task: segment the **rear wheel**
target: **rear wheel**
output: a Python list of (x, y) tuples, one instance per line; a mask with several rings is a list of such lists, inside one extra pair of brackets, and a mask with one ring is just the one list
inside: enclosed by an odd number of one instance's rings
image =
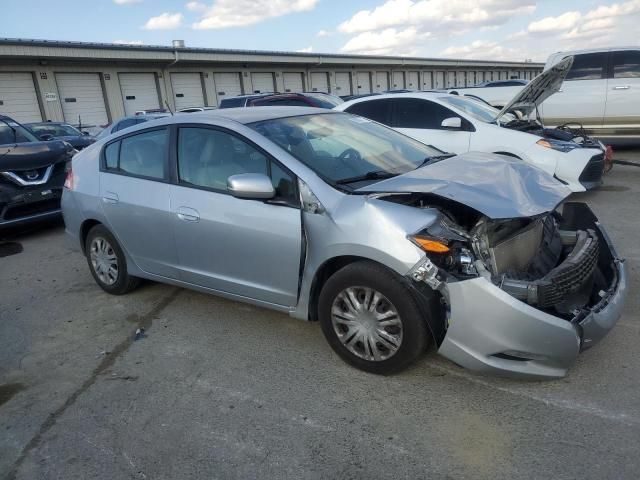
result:
[(425, 350), (430, 340), (427, 324), (413, 296), (398, 275), (373, 262), (362, 261), (347, 265), (328, 279), (321, 292), (319, 300), (319, 316), (324, 335), (333, 350), (346, 362), (358, 368), (372, 373), (385, 374), (400, 370), (416, 360)]
[(135, 288), (139, 283), (139, 278), (130, 276), (127, 272), (126, 259), (123, 252), (115, 238), (103, 225), (96, 225), (89, 232), (86, 239), (85, 249), (88, 263), (91, 272), (97, 284), (105, 291), (111, 294), (120, 295), (127, 293)]

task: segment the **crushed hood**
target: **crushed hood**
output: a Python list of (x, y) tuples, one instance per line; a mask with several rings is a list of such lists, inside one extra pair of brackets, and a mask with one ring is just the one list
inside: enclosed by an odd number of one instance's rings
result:
[(445, 159), (404, 174), (359, 188), (355, 192), (388, 193), (425, 193), (434, 194), (468, 206), (493, 219), (536, 216), (551, 211), (572, 192), (545, 172), (520, 160), (500, 155), (477, 152), (469, 152), (464, 154)]
[(494, 120), (499, 120), (504, 114), (511, 113), (516, 110), (520, 111), (523, 115), (528, 116), (532, 111), (549, 97), (559, 91), (564, 80), (573, 63), (573, 56), (569, 56), (542, 73), (536, 77), (529, 83), (500, 111)]
[(37, 169), (51, 165), (62, 161), (66, 161), (70, 160), (73, 152), (73, 148), (64, 142), (59, 140), (50, 140), (52, 141), (30, 142), (0, 146), (0, 171), (11, 171)]

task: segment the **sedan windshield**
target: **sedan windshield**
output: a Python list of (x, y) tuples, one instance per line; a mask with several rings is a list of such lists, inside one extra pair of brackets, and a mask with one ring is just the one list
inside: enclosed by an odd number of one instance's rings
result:
[(2, 119), (4, 120), (0, 120), (0, 145), (12, 144), (17, 143), (36, 142), (40, 140), (34, 136), (31, 132), (21, 125), (11, 120)]
[[(466, 98), (461, 96), (449, 95), (451, 96), (444, 96), (439, 98), (439, 100), (456, 108), (466, 113), (476, 119), (486, 123), (492, 123), (497, 117), (500, 110), (489, 105), (482, 103), (481, 101), (470, 98)], [(507, 114), (503, 117), (506, 121), (516, 118), (511, 114)]]
[(34, 124), (29, 126), (32, 131), (37, 135), (48, 134), (54, 137), (69, 136), (81, 136), (82, 134), (80, 131), (70, 125), (62, 124), (50, 124), (38, 125)]
[(375, 181), (411, 171), (426, 163), (430, 158), (443, 156), (442, 151), (423, 144), (370, 120), (347, 114), (317, 114), (274, 119), (255, 123), (250, 126), (263, 135), (289, 152), (295, 157), (332, 184), (344, 184)]

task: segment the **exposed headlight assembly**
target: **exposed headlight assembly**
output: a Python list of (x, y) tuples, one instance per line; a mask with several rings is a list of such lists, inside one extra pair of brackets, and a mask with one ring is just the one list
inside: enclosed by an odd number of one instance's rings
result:
[(550, 139), (544, 139), (544, 138), (537, 141), (536, 144), (540, 146), (558, 151), (565, 153), (569, 152), (577, 148), (580, 148), (580, 145), (572, 142)]

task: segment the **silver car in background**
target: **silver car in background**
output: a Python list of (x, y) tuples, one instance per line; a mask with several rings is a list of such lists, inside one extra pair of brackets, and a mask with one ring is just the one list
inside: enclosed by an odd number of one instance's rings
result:
[(367, 119), (343, 113), (300, 107), (268, 107), (251, 109), (227, 109), (206, 113), (169, 117), (139, 125), (103, 139), (73, 157), (62, 200), (66, 228), (86, 256), (92, 274), (100, 287), (111, 294), (123, 294), (133, 289), (141, 278), (187, 287), (278, 310), (304, 320), (319, 320), (328, 343), (346, 362), (372, 373), (389, 373), (408, 366), (432, 343), (440, 354), (465, 367), (492, 373), (543, 378), (562, 377), (580, 352), (602, 338), (621, 315), (626, 289), (626, 268), (594, 214), (583, 203), (562, 203), (569, 191), (545, 172), (504, 156), (472, 152), (457, 156), (445, 154)]

